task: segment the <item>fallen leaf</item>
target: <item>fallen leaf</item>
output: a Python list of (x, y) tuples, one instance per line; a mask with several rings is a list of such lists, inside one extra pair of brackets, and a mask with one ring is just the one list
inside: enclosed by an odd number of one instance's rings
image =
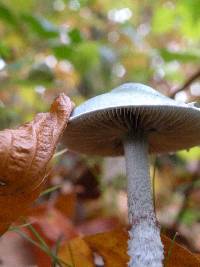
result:
[(73, 219), (75, 216), (77, 201), (76, 193), (72, 191), (73, 192), (65, 193), (61, 193), (57, 195), (56, 199), (54, 199), (54, 206), (62, 213), (67, 217)]
[(71, 266), (76, 267), (95, 267), (94, 263), (93, 254), (92, 250), (90, 248), (86, 242), (81, 238), (76, 238), (69, 243), (61, 247), (61, 248), (58, 255), (64, 262)]
[[(80, 238), (73, 240), (68, 244), (62, 246), (59, 252), (59, 256), (68, 264), (73, 263), (70, 261), (69, 250), (69, 245), (71, 248), (72, 254), (75, 260), (80, 257), (79, 249), (82, 249), (81, 258), (82, 262), (77, 261), (75, 265), (77, 267), (89, 266), (94, 266), (94, 258), (89, 257), (88, 255), (93, 255), (96, 253), (101, 256), (106, 267), (126, 267), (129, 260), (127, 253), (127, 248), (128, 232), (124, 229), (118, 229), (105, 233), (101, 233), (94, 235), (88, 236), (81, 239)], [(172, 244), (172, 240), (163, 235), (162, 236), (162, 241), (164, 245), (165, 255), (165, 267), (200, 267), (200, 262), (196, 256), (192, 253), (175, 242), (174, 243), (172, 248), (170, 257), (167, 260), (167, 256)], [(84, 257), (86, 257), (89, 262), (84, 262)], [(71, 246), (73, 241), (77, 246)], [(83, 248), (87, 246), (87, 253)], [(84, 256), (82, 255), (84, 252)]]
[[(200, 262), (196, 256), (196, 255), (191, 252), (177, 243), (175, 242), (174, 242), (169, 259), (165, 261), (165, 267), (200, 267)], [(172, 244), (172, 240), (167, 237), (163, 235), (162, 236), (162, 241), (164, 245), (165, 251), (165, 259), (167, 258), (168, 252)]]
[(106, 267), (127, 267), (127, 264), (129, 260), (129, 258), (127, 254), (127, 246), (128, 234), (126, 230), (125, 229), (122, 229), (118, 230), (114, 230), (109, 232), (97, 234), (92, 236), (84, 237), (85, 242), (87, 243), (92, 250), (96, 252), (103, 257), (104, 262)]
[[(102, 257), (106, 267), (111, 267), (109, 266), (116, 267), (127, 267), (128, 257), (126, 253), (127, 243), (127, 234), (125, 230), (121, 230), (119, 231), (113, 231), (101, 234), (92, 235), (87, 237), (82, 238), (77, 238), (73, 240), (69, 243), (67, 243), (60, 248), (58, 255), (65, 262), (70, 265), (78, 267), (95, 267), (94, 260), (94, 256), (96, 252)], [(73, 255), (73, 261), (71, 260)]]
[(92, 219), (85, 221), (77, 226), (77, 227), (82, 234), (85, 235), (93, 235), (99, 233), (110, 231), (118, 227), (122, 226), (122, 224), (119, 219), (120, 218), (114, 217), (101, 217), (93, 219)]
[[(31, 209), (31, 213), (28, 218), (28, 223), (29, 221), (40, 236), (52, 250), (56, 243), (60, 239), (61, 243), (65, 241), (65, 242), (76, 237), (78, 237), (79, 233), (68, 218), (65, 217), (62, 213), (51, 206), (45, 205), (44, 204)], [(33, 245), (31, 248), (32, 253), (33, 253), (38, 267), (52, 267), (52, 259), (44, 252), (39, 248)], [(35, 237), (30, 229), (23, 228), (33, 240), (38, 241), (36, 237)]]
[(194, 255), (196, 256), (199, 261), (200, 261), (200, 254), (195, 253)]
[(79, 234), (78, 230), (73, 225), (70, 219), (66, 218), (60, 211), (55, 208), (51, 207), (49, 207), (46, 205), (41, 205), (34, 208), (28, 218), (27, 221), (31, 223), (41, 236), (46, 242), (49, 246), (53, 246), (60, 237), (64, 240), (69, 240), (74, 238), (78, 236)]
[(0, 132), (0, 168), (1, 172), (0, 179), (0, 235), (4, 233), (11, 223), (21, 215), (23, 215), (32, 202), (38, 197), (46, 180), (45, 174), (47, 165), (53, 155), (54, 152), (59, 139), (68, 121), (73, 105), (68, 97), (63, 94), (60, 94), (53, 103), (51, 107), (50, 112), (37, 114), (34, 120), (16, 129), (6, 129)]

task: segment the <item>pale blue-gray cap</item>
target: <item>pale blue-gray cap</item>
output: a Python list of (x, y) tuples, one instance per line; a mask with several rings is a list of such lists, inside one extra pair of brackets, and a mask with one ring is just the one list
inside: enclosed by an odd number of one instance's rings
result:
[(178, 102), (165, 96), (148, 86), (136, 83), (126, 83), (109, 92), (92, 98), (75, 108), (70, 118), (70, 120), (64, 134), (64, 141), (69, 149), (85, 154), (107, 156), (117, 156), (123, 154), (123, 139), (131, 129), (133, 134), (137, 131), (144, 131), (148, 134), (149, 152), (154, 153), (160, 153), (173, 152), (182, 149), (186, 149), (200, 144), (200, 109), (192, 105)]

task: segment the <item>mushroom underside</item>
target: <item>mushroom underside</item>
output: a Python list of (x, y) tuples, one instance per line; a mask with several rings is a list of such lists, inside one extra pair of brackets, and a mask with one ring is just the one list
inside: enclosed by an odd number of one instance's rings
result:
[(87, 154), (105, 156), (118, 156), (124, 154), (123, 143), (124, 138), (129, 131), (137, 132), (140, 129), (147, 133), (148, 133), (149, 153), (158, 153), (173, 152), (177, 150), (190, 148), (199, 144), (200, 122), (200, 113), (197, 109), (173, 106), (144, 106), (142, 107), (138, 106), (136, 107), (124, 107), (112, 109), (100, 110), (81, 115), (71, 119), (65, 133), (65, 141), (67, 146), (72, 150)]

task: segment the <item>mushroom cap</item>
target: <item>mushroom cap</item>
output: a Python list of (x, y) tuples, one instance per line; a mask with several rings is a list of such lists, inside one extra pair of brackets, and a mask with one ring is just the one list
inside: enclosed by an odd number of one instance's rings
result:
[(142, 131), (146, 132), (149, 144), (149, 153), (160, 153), (173, 152), (182, 149), (186, 149), (200, 144), (200, 109), (192, 105), (178, 102), (165, 96), (148, 86), (136, 83), (126, 83), (107, 93), (93, 97), (74, 109), (64, 134), (64, 141), (68, 148), (75, 151), (90, 155), (113, 156), (124, 155), (123, 142), (126, 135), (131, 131), (133, 135), (137, 132)]

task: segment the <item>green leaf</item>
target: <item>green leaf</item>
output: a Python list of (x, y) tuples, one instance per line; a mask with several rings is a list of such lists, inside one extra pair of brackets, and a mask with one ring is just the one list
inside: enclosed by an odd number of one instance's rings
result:
[(58, 27), (57, 27), (45, 18), (39, 16), (27, 14), (23, 14), (22, 17), (22, 18), (32, 31), (33, 32), (43, 38), (55, 38), (59, 36), (59, 32)]
[(17, 19), (16, 17), (9, 8), (2, 4), (0, 4), (0, 19), (5, 21), (7, 23), (12, 25), (13, 26), (17, 26), (18, 22), (17, 23)]
[(178, 151), (177, 154), (180, 158), (186, 161), (191, 161), (198, 160), (200, 157), (200, 152), (199, 147), (193, 147), (195, 148), (191, 148), (188, 152), (187, 150)]
[[(1, 103), (0, 108), (0, 130), (4, 129), (5, 128), (9, 126), (7, 125), (11, 125), (13, 121), (14, 122), (19, 121), (20, 117), (19, 119), (19, 114), (16, 113), (14, 109), (15, 108), (11, 109), (10, 107), (6, 108), (8, 107), (3, 107), (1, 102), (0, 105)], [(1, 87), (0, 90), (1, 92)]]
[(194, 222), (199, 220), (200, 218), (200, 212), (194, 209), (186, 209), (184, 212), (183, 216), (182, 214), (181, 222), (187, 225), (190, 225), (191, 226)]
[(10, 48), (6, 46), (3, 42), (0, 42), (0, 57), (4, 58), (4, 59), (9, 57), (11, 53), (11, 52)]
[(199, 61), (200, 59), (200, 54), (188, 52), (172, 52), (166, 49), (161, 49), (157, 51), (159, 51), (162, 58), (167, 62), (169, 62), (175, 60), (179, 61), (183, 63), (191, 62), (195, 61)]
[(62, 60), (63, 59), (70, 59), (72, 57), (73, 51), (72, 47), (68, 45), (64, 44), (56, 44), (58, 45), (53, 45), (53, 50), (54, 54), (57, 58)]
[(71, 60), (77, 70), (82, 74), (84, 74), (91, 70), (93, 67), (97, 66), (100, 61), (100, 56), (98, 43), (90, 41), (86, 41), (88, 42), (83, 42), (76, 46), (75, 51)]
[(200, 19), (200, 14), (199, 16), (200, 8), (200, 1), (198, 0), (181, 0), (181, 1), (179, 0), (180, 4), (184, 7), (191, 16), (192, 19), (194, 23), (198, 22)]
[(200, 1), (198, 0), (190, 0), (192, 1), (184, 0), (179, 1), (177, 5), (177, 17), (179, 18), (180, 32), (182, 35), (183, 36), (190, 38), (190, 39), (199, 40), (200, 28), (200, 18), (199, 14), (200, 6)]
[(43, 81), (53, 81), (54, 79), (54, 75), (50, 67), (49, 67), (44, 63), (40, 63), (42, 64), (37, 64), (33, 66), (33, 67), (30, 71), (28, 77), (29, 80), (34, 81), (42, 82)]
[(70, 38), (71, 42), (76, 44), (77, 43), (81, 43), (79, 42), (83, 41), (83, 37), (80, 31), (76, 28), (72, 29), (71, 32), (70, 30), (68, 34)]
[(173, 28), (175, 16), (175, 10), (170, 9), (166, 7), (158, 7), (155, 11), (154, 13), (152, 25), (153, 31), (160, 34), (160, 33), (164, 33), (169, 31)]

